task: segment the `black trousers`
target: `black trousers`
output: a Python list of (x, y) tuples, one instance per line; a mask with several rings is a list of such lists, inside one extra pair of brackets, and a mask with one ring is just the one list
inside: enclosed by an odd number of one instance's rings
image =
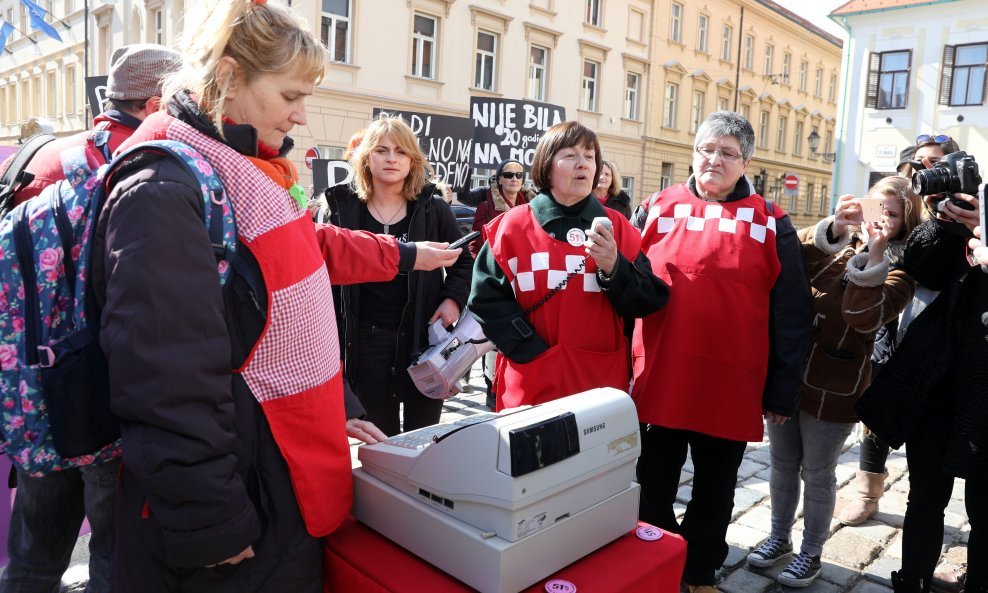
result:
[[(392, 369), (395, 357), (397, 331), (362, 324), (359, 329), (360, 351), (356, 361), (356, 381), (354, 386), (356, 393), (367, 413), (366, 420), (371, 421), (388, 436), (439, 423), (443, 401), (426, 397), (417, 389), (406, 368)], [(400, 404), (404, 405), (404, 425), (401, 417)]]
[[(944, 528), (944, 511), (950, 500), (954, 478), (943, 471), (943, 465), (949, 439), (952, 419), (946, 403), (931, 401), (926, 413), (921, 415), (921, 422), (906, 441), (906, 448), (910, 487), (903, 527), (902, 560), (903, 573), (921, 577), (929, 583), (940, 555)], [(988, 523), (988, 481), (965, 480), (965, 504), (971, 528), (968, 544), (968, 588), (974, 591), (974, 585), (988, 586), (988, 551), (985, 540)]]
[[(641, 488), (639, 519), (680, 535), (687, 540), (687, 557), (683, 578), (687, 583), (695, 585), (714, 585), (715, 572), (722, 564), (728, 553), (726, 534), (732, 515), (738, 471), (747, 443), (719, 438), (695, 432), (641, 424), (642, 451), (637, 468), (637, 478)], [(679, 486), (680, 473), (690, 450), (694, 468), (692, 496), (681, 524), (677, 522), (673, 508)]]

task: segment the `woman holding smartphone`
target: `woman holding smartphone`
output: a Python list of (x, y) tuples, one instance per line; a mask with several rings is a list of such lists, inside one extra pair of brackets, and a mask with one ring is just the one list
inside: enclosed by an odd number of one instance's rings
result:
[[(442, 400), (428, 398), (417, 389), (407, 370), (417, 353), (428, 346), (428, 325), (439, 318), (447, 327), (457, 321), (469, 294), (472, 258), (465, 249), (453, 266), (443, 271), (400, 273), (389, 281), (334, 288), (338, 328), (344, 352), (345, 377), (367, 412), (367, 417), (388, 436), (437, 423), (441, 414)], [(328, 198), (332, 225), (393, 236), (400, 242), (429, 241), (452, 243), (462, 236), (454, 214), (434, 185), (426, 181), (431, 169), (410, 127), (400, 118), (382, 114), (367, 129), (352, 158), (355, 175), (351, 192), (338, 192)], [(403, 423), (400, 414), (400, 404), (404, 404)]]

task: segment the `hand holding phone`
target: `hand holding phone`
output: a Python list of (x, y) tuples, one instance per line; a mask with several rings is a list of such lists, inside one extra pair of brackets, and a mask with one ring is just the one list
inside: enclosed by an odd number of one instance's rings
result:
[(609, 217), (604, 216), (602, 217), (595, 217), (592, 222), (590, 226), (590, 231), (597, 232), (596, 230), (599, 223), (610, 232), (613, 233), (613, 224)]
[(884, 209), (883, 198), (861, 198), (856, 200), (860, 205), (862, 213), (862, 217), (864, 222), (880, 223)]
[(479, 237), (481, 233), (480, 231), (472, 231), (459, 239), (450, 244), (447, 249), (452, 250), (460, 248), (465, 246), (472, 241)]

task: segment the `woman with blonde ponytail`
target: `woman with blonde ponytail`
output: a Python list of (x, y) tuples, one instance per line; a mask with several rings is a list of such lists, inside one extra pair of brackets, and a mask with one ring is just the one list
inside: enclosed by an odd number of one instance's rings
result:
[[(306, 124), (305, 102), (323, 76), (326, 56), (323, 45), (284, 8), (241, 0), (223, 0), (193, 32), (184, 56), (185, 68), (165, 85), (162, 111), (149, 117), (120, 150), (148, 141), (174, 141), (203, 175), (217, 175), (223, 190), (200, 185), (186, 165), (148, 148), (114, 169), (110, 193), (99, 219), (93, 244), (93, 285), (102, 315), (101, 343), (109, 363), (112, 410), (120, 417), (124, 462), (118, 483), (116, 555), (112, 587), (115, 592), (316, 593), (323, 590), (320, 538), (334, 530), (349, 510), (352, 496), (348, 435), (369, 442), (385, 437), (373, 424), (358, 419), (363, 413), (354, 397), (344, 402), (331, 284), (391, 280), (398, 272), (452, 265), (460, 252), (436, 243), (400, 244), (394, 238), (312, 224), (294, 165), (285, 157), (294, 146), (288, 132)], [(206, 209), (237, 226), (225, 239), (230, 247), (213, 246), (203, 217)]]

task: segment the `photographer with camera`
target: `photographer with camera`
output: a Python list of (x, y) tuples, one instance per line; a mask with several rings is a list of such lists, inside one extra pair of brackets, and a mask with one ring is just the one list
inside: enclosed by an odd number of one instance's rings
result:
[(979, 199), (986, 197), (975, 159), (966, 153), (957, 150), (942, 157), (929, 169), (918, 170), (913, 177), (914, 190), (923, 195), (932, 216), (910, 235), (904, 257), (904, 268), (919, 284), (942, 293), (912, 322), (897, 351), (855, 407), (860, 417), (872, 430), (896, 449), (905, 442), (910, 488), (903, 527), (902, 570), (891, 573), (895, 593), (917, 593), (929, 591), (934, 569), (941, 552), (945, 508), (949, 501), (955, 476), (965, 479), (965, 503), (971, 527), (968, 548), (967, 593), (988, 593), (988, 550), (984, 541), (988, 511), (988, 389), (988, 329), (983, 316), (988, 309), (988, 277), (967, 249), (979, 220)]

